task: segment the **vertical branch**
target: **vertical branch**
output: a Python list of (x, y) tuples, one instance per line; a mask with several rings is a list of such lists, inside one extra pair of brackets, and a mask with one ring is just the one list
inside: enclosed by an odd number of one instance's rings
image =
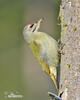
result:
[(64, 45), (63, 51), (64, 53), (64, 55), (61, 55), (61, 67), (60, 76), (61, 74), (60, 79), (60, 89), (59, 93), (62, 93), (63, 92), (62, 96), (63, 100), (80, 100), (80, 0), (62, 0), (62, 4), (60, 8), (60, 12), (61, 24), (61, 40)]

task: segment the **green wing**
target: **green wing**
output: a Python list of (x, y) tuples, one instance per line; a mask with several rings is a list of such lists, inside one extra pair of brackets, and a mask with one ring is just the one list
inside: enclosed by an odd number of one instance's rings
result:
[(33, 53), (36, 58), (40, 63), (42, 66), (43, 70), (49, 74), (50, 72), (49, 67), (44, 59), (40, 57), (40, 55), (41, 45), (35, 41), (34, 40), (31, 44), (30, 42), (30, 47)]
[(39, 60), (40, 58), (40, 45), (35, 42), (37, 41), (34, 41), (29, 44), (29, 45), (32, 51), (32, 52), (37, 59)]

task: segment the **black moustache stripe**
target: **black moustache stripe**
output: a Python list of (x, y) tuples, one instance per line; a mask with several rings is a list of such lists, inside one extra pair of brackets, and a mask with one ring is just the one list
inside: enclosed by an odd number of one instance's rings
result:
[(29, 27), (32, 28), (34, 24), (33, 24)]
[(35, 27), (32, 32), (33, 32), (37, 29)]

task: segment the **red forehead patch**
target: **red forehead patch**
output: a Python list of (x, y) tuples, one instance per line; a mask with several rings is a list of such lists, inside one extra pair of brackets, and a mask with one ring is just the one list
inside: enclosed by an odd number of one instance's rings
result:
[(35, 23), (32, 22), (28, 24), (30, 24), (31, 25)]

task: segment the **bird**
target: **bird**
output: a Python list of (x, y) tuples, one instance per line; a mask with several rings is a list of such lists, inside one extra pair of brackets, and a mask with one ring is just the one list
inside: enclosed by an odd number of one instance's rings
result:
[(24, 27), (23, 32), (24, 40), (26, 41), (30, 48), (33, 54), (38, 61), (41, 65), (43, 70), (44, 71), (50, 76), (53, 81), (53, 82), (55, 85), (56, 89), (58, 89), (57, 78), (57, 70), (59, 61), (58, 56), (58, 42), (53, 38), (51, 36), (44, 32), (41, 32), (39, 31), (41, 23), (44, 21), (44, 18), (41, 18), (36, 21), (30, 23)]

